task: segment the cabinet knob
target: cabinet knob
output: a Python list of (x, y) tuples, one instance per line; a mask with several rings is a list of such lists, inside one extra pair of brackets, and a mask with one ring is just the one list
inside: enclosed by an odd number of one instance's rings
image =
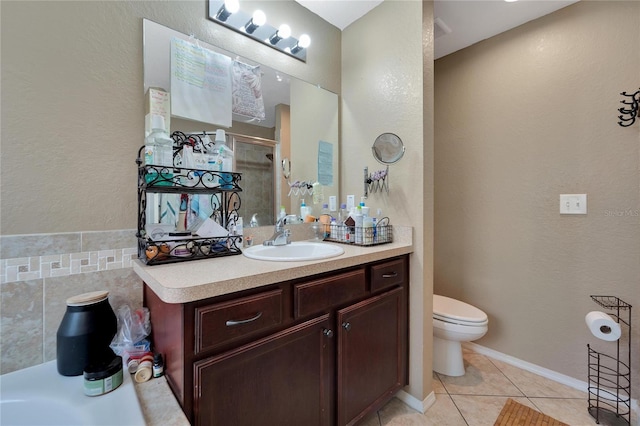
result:
[(343, 321), (342, 326), (346, 331), (349, 331), (351, 328), (351, 324), (348, 322), (344, 322)]
[(324, 329), (323, 331), (323, 335), (329, 338), (333, 337), (333, 331), (330, 329)]

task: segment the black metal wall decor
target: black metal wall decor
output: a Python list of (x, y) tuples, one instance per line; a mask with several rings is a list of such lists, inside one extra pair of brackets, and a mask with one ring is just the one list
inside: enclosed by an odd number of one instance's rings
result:
[(617, 123), (623, 127), (627, 127), (633, 125), (636, 120), (636, 118), (640, 117), (639, 107), (640, 103), (640, 89), (632, 94), (625, 92), (621, 92), (622, 96), (627, 97), (619, 102), (625, 106), (617, 110), (622, 114), (617, 117), (621, 120)]

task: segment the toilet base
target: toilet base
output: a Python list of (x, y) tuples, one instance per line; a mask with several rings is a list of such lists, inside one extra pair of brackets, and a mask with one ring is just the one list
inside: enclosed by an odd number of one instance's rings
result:
[(433, 370), (438, 373), (453, 377), (462, 376), (465, 374), (464, 363), (462, 353), (461, 341), (445, 340), (435, 336), (433, 338)]

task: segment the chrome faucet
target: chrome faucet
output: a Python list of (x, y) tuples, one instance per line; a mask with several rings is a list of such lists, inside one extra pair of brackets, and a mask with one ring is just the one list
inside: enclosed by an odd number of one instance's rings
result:
[(283, 228), (288, 219), (298, 219), (296, 215), (287, 215), (280, 218), (276, 221), (275, 227), (275, 231), (271, 238), (263, 242), (263, 245), (268, 246), (277, 246), (286, 245), (291, 243), (290, 237), (291, 233), (290, 229)]
[(250, 221), (250, 227), (257, 227), (259, 226), (257, 218), (257, 213), (254, 213)]

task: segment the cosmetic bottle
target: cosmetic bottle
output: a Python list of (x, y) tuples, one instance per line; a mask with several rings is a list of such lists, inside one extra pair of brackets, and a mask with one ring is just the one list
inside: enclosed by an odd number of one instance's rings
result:
[(336, 220), (337, 219), (333, 217), (331, 218), (330, 227), (330, 233), (329, 237), (334, 240), (337, 240), (338, 238), (339, 231), (337, 230), (339, 229)]
[(363, 216), (363, 229), (362, 227), (363, 234), (363, 245), (369, 245), (373, 244), (374, 240), (374, 218), (367, 216)]
[(349, 215), (348, 212), (347, 207), (345, 203), (342, 203), (338, 215), (338, 225), (344, 225), (345, 222)]
[[(165, 129), (164, 117), (160, 115), (153, 115), (151, 119), (152, 131), (145, 139), (145, 164), (147, 165), (151, 164), (156, 166), (173, 167), (173, 140), (170, 138)], [(146, 162), (148, 158), (150, 162)]]
[(369, 215), (369, 207), (365, 206), (364, 197), (362, 197), (359, 206), (361, 207), (362, 213), (364, 217), (368, 217)]
[(304, 220), (305, 222), (307, 216), (311, 215), (311, 208), (307, 206), (304, 199), (301, 200), (300, 215), (302, 219), (304, 223)]
[(363, 244), (363, 217), (362, 210), (361, 206), (357, 206), (356, 211), (353, 217), (355, 224), (355, 244)]

